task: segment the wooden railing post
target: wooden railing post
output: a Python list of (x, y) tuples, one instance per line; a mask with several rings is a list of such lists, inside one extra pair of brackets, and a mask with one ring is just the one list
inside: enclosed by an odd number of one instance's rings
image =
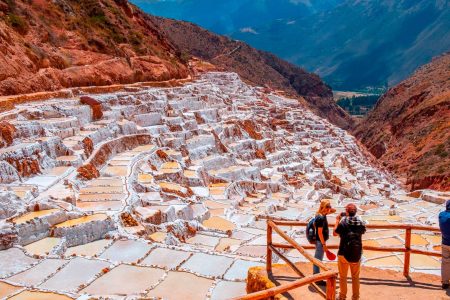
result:
[(411, 245), (411, 227), (410, 227), (406, 229), (405, 240), (405, 249), (404, 268), (403, 273), (405, 277), (409, 277), (410, 265)]
[(272, 272), (272, 251), (270, 247), (272, 244), (272, 228), (270, 222), (270, 220), (267, 220), (267, 248), (266, 265), (266, 269), (268, 274)]
[(326, 293), (326, 300), (335, 300), (336, 296), (336, 277), (334, 276), (327, 278)]

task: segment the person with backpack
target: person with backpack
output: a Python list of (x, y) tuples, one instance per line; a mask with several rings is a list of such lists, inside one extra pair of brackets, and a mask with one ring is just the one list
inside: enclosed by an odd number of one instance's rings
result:
[[(335, 212), (336, 210), (331, 207), (330, 199), (322, 199), (318, 210), (315, 216), (309, 223), (307, 227), (307, 237), (309, 242), (316, 244), (315, 253), (314, 257), (322, 261), (325, 252), (329, 250), (327, 249), (326, 242), (329, 238), (329, 230), (327, 218), (327, 215)], [(319, 266), (315, 265), (313, 267), (313, 274), (316, 274), (320, 272)], [(320, 281), (316, 283), (319, 285), (326, 285), (325, 281)]]
[(356, 216), (357, 208), (355, 204), (348, 204), (346, 207), (346, 212), (337, 216), (333, 234), (334, 236), (340, 235), (340, 241), (338, 253), (338, 264), (340, 288), (339, 296), (339, 300), (345, 300), (347, 292), (347, 279), (348, 267), (350, 269), (352, 280), (352, 300), (359, 300), (360, 278), (359, 279), (362, 251), (362, 236), (366, 231), (365, 222), (360, 219), (359, 216)]
[(442, 235), (442, 256), (441, 271), (442, 289), (448, 289), (450, 286), (450, 244), (450, 200), (446, 200), (446, 209), (439, 214), (439, 225)]

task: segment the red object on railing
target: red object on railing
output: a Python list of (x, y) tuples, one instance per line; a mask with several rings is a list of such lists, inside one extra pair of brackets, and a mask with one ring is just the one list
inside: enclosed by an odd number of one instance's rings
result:
[(336, 259), (336, 255), (332, 252), (328, 250), (327, 249), (326, 254), (327, 258), (330, 260), (334, 260)]

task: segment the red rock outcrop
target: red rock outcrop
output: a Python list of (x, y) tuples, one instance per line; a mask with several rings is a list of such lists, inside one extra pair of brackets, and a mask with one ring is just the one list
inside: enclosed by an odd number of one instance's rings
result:
[(444, 190), (450, 190), (450, 59), (450, 52), (440, 57), (436, 58), (430, 63), (418, 69), (414, 75), (392, 88), (379, 100), (374, 109), (355, 129), (354, 133), (380, 162), (389, 169), (405, 179), (412, 189), (423, 188), (432, 188)]
[(123, 223), (125, 227), (131, 227), (138, 226), (139, 224), (133, 217), (130, 213), (126, 212), (125, 212), (120, 215), (122, 222)]
[(244, 121), (239, 121), (238, 123), (242, 129), (243, 129), (248, 133), (250, 137), (256, 140), (261, 140), (263, 137), (260, 133), (256, 131), (256, 123), (250, 120), (242, 120)]
[(91, 164), (87, 164), (82, 166), (77, 169), (78, 175), (78, 177), (87, 180), (91, 180), (95, 178), (98, 178), (100, 175), (99, 171)]
[(181, 241), (184, 242), (190, 237), (195, 236), (196, 232), (197, 232), (197, 228), (193, 226), (193, 225), (186, 221), (181, 220), (177, 220), (177, 221), (173, 223), (168, 225), (166, 228), (168, 233), (171, 233)]
[(12, 143), (14, 139), (15, 134), (17, 130), (16, 129), (13, 125), (6, 121), (1, 121), (0, 124), (0, 148), (10, 146)]
[(34, 1), (16, 0), (3, 3), (4, 9), (0, 9), (0, 84), (0, 96), (30, 93), (42, 91), (53, 91), (71, 87), (110, 85), (116, 83), (124, 84), (141, 81), (157, 81), (189, 77), (189, 69), (178, 53), (166, 38), (145, 14), (126, 0), (78, 1), (57, 1), (41, 0), (38, 5)]
[(101, 103), (94, 99), (88, 96), (81, 96), (80, 99), (80, 103), (82, 104), (89, 105), (92, 111), (92, 117), (94, 121), (99, 120), (103, 117), (102, 106), (101, 108)]
[(10, 158), (6, 158), (6, 161), (11, 165), (15, 167), (18, 173), (21, 177), (28, 177), (31, 175), (40, 173), (40, 168), (39, 161), (36, 159), (28, 158), (18, 159)]
[(82, 141), (84, 152), (87, 157), (88, 157), (92, 154), (94, 147), (92, 139), (88, 138), (90, 137), (85, 137)]
[(141, 145), (146, 145), (150, 144), (151, 140), (151, 136), (143, 134), (133, 135), (125, 136), (109, 141), (96, 150), (92, 153), (90, 158), (86, 162), (86, 164), (78, 169), (78, 176), (85, 179), (89, 180), (93, 178), (97, 178), (99, 175), (98, 169), (102, 168), (110, 158), (114, 155), (134, 148)]

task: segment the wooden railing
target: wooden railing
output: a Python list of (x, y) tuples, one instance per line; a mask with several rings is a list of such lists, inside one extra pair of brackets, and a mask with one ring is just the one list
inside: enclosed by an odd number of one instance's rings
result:
[[(308, 285), (312, 285), (318, 293), (328, 300), (334, 300), (336, 296), (336, 286), (337, 272), (330, 269), (321, 261), (314, 257), (305, 250), (310, 249), (315, 249), (315, 245), (300, 245), (283, 231), (279, 226), (306, 226), (308, 222), (273, 220), (275, 219), (267, 219), (267, 245), (266, 268), (268, 275), (272, 273), (272, 254), (274, 253), (286, 262), (301, 278), (292, 282), (261, 291), (256, 292), (240, 297), (235, 298), (232, 300), (249, 300), (266, 299), (289, 291), (302, 286)], [(431, 251), (411, 248), (411, 234), (413, 230), (436, 232), (440, 232), (440, 229), (435, 227), (406, 224), (367, 224), (366, 229), (384, 229), (405, 230), (405, 242), (404, 247), (383, 247), (363, 245), (364, 250), (387, 252), (401, 252), (405, 254), (403, 273), (405, 277), (409, 277), (411, 253), (418, 254), (441, 257), (441, 253), (436, 251)], [(278, 249), (296, 249), (309, 261), (321, 269), (320, 273), (306, 277), (297, 267), (297, 266), (281, 253)], [(289, 243), (274, 243), (272, 239), (273, 231)], [(314, 283), (321, 280), (327, 280), (326, 294)], [(330, 249), (337, 249), (339, 245), (326, 245)], [(333, 227), (334, 223), (328, 226)]]

